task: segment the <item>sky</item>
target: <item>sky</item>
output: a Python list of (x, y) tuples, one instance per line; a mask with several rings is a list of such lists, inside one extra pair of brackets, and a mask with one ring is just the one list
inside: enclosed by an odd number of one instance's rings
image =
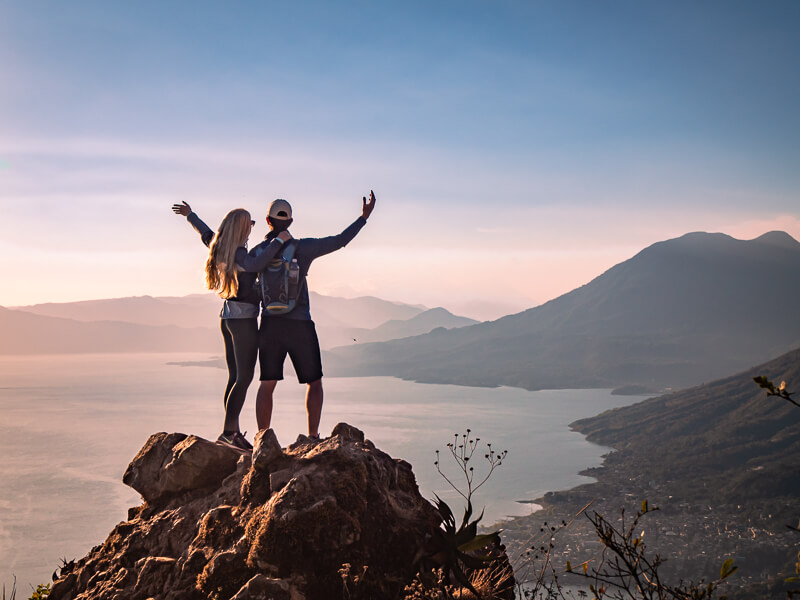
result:
[(237, 1), (0, 1), (0, 253), (0, 306), (140, 295), (182, 295), (202, 292), (205, 251), (193, 229), (169, 207), (184, 199), (214, 229), (229, 209), (246, 207), (257, 222), (250, 245), (264, 236), (268, 202), (279, 196), (293, 203), (296, 238), (338, 234), (360, 214), (361, 198), (373, 188), (379, 201), (368, 225), (346, 249), (316, 261), (308, 277), (312, 291), (341, 296), (367, 295), (449, 309), (485, 319), (537, 305), (587, 282), (652, 243), (694, 231), (720, 231), (745, 240), (779, 228), (800, 239), (800, 2), (779, 0), (766, 3), (713, 0), (703, 2), (438, 0), (303, 2)]

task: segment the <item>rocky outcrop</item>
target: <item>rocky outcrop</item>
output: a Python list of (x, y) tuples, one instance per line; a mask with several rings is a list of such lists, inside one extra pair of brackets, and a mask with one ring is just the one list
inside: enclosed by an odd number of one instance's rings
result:
[(226, 477), (235, 470), (240, 453), (233, 449), (195, 436), (188, 436), (178, 433), (169, 434), (158, 433), (151, 436), (127, 468), (123, 476), (123, 482), (140, 493), (147, 503), (157, 503), (182, 492), (201, 489), (209, 486), (218, 487)]
[[(309, 600), (337, 598), (397, 598), (414, 576), (423, 545), (440, 522), (436, 509), (421, 497), (410, 465), (379, 450), (355, 427), (340, 423), (324, 441), (301, 436), (296, 443), (282, 449), (272, 430), (258, 434), (253, 454), (242, 454), (194, 436), (162, 433), (153, 434), (125, 471), (124, 482), (141, 493), (145, 503), (129, 510), (128, 520), (117, 525), (102, 545), (93, 548), (87, 556), (64, 567), (49, 596), (51, 600), (198, 600), (202, 599), (237, 600)], [(358, 578), (348, 578), (348, 573), (358, 573)]]

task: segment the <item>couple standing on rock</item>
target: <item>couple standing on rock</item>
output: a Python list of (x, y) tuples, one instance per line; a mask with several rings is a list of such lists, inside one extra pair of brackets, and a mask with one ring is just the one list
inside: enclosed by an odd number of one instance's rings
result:
[[(323, 400), (321, 353), (314, 323), (311, 319), (306, 275), (313, 260), (343, 247), (352, 240), (366, 223), (375, 206), (375, 195), (371, 190), (369, 199), (362, 198), (362, 215), (339, 235), (322, 238), (294, 239), (287, 229), (293, 222), (291, 205), (280, 198), (271, 203), (266, 219), (270, 229), (264, 241), (248, 252), (247, 240), (255, 222), (244, 208), (235, 209), (226, 214), (216, 234), (194, 213), (186, 202), (173, 205), (173, 211), (187, 218), (209, 250), (205, 271), (208, 288), (217, 291), (225, 301), (220, 315), (228, 377), (224, 400), (225, 416), (223, 431), (217, 442), (241, 450), (251, 450), (252, 446), (240, 431), (239, 418), (254, 371), (257, 358), (260, 366), (260, 382), (256, 403), (256, 418), (260, 431), (270, 427), (274, 390), (278, 381), (283, 379), (283, 364), (288, 353), (300, 383), (307, 383), (306, 402), (309, 437), (318, 437)], [(261, 315), (260, 328), (258, 322), (259, 306)]]

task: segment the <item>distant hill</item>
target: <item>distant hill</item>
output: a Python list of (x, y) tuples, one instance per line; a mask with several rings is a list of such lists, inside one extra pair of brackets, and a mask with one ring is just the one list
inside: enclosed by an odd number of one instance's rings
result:
[(571, 426), (595, 443), (617, 448), (620, 452), (611, 454), (606, 462), (635, 471), (635, 477), (661, 482), (673, 493), (692, 499), (711, 497), (716, 501), (723, 497), (729, 502), (800, 495), (800, 480), (796, 477), (800, 467), (800, 409), (777, 397), (769, 397), (751, 381), (754, 376), (765, 375), (776, 383), (786, 381), (789, 390), (796, 390), (800, 399), (800, 349), (796, 349), (764, 364), (718, 381), (609, 411), (598, 416), (574, 422)]
[(10, 308), (44, 316), (58, 317), (83, 321), (115, 321), (154, 326), (170, 325), (184, 327), (218, 327), (217, 321), (221, 304), (217, 295), (210, 294), (196, 294), (180, 297), (160, 297), (144, 296), (59, 303), (48, 303)]
[(82, 322), (77, 320), (37, 315), (18, 310), (12, 310), (0, 307), (0, 353), (5, 355), (116, 352), (165, 352), (182, 351), (193, 352), (218, 352), (220, 345), (219, 332), (206, 328), (185, 328), (173, 326), (151, 326), (113, 321)]
[[(146, 296), (61, 303), (49, 303), (5, 309), (0, 321), (0, 353), (40, 353), (113, 351), (158, 352), (185, 350), (222, 353), (218, 316), (222, 301), (214, 294), (197, 294), (183, 297), (156, 297)], [(323, 347), (354, 343), (352, 339), (387, 340), (395, 336), (414, 335), (440, 327), (455, 327), (476, 322), (453, 314), (441, 308), (427, 310), (423, 307), (368, 297), (347, 299), (311, 293), (312, 311)], [(378, 327), (375, 333), (370, 327)]]
[[(357, 328), (341, 328), (337, 333), (324, 330), (320, 332), (320, 339), (324, 347), (329, 347), (333, 345), (348, 346), (359, 343), (383, 341), (414, 336), (430, 332), (438, 328), (451, 329), (476, 324), (478, 321), (464, 317), (458, 316), (441, 307), (437, 307), (423, 311), (408, 319), (395, 319), (387, 321), (373, 329)], [(324, 338), (327, 343), (323, 343)]]
[(510, 385), (530, 389), (642, 385), (650, 389), (679, 388), (711, 380), (780, 354), (800, 344), (800, 313), (797, 309), (797, 298), (800, 293), (800, 243), (784, 232), (771, 232), (751, 241), (742, 241), (723, 234), (695, 233), (652, 245), (583, 286), (538, 307), (491, 322), (377, 344), (364, 344), (328, 353), (327, 371), (342, 375), (392, 375), (423, 382), (474, 385)]
[[(582, 471), (596, 480), (568, 490), (552, 491), (534, 500), (544, 508), (539, 512), (503, 524), (503, 540), (509, 549), (526, 549), (544, 526), (571, 518), (589, 505), (589, 514), (598, 512), (617, 525), (621, 507), (629, 520), (645, 499), (650, 508), (659, 507), (639, 522), (648, 555), (667, 558), (660, 571), (665, 581), (696, 580), (702, 576), (708, 581), (719, 576), (721, 562), (734, 556), (741, 573), (729, 581), (724, 592), (730, 599), (787, 598), (783, 574), (794, 573), (799, 536), (786, 528), (797, 523), (800, 492), (800, 409), (781, 398), (769, 397), (751, 379), (762, 374), (778, 384), (786, 380), (788, 389), (800, 392), (800, 348), (758, 366), (713, 382), (654, 398), (571, 424), (591, 441), (615, 448), (605, 456), (602, 466)], [(599, 536), (587, 519), (579, 518), (559, 534), (550, 555), (554, 564), (563, 564), (574, 556), (596, 556)]]
[(319, 294), (314, 292), (310, 292), (310, 299), (312, 315), (317, 323), (321, 322), (327, 325), (326, 321), (330, 319), (330, 324), (338, 323), (345, 326), (372, 329), (390, 320), (405, 320), (413, 317), (428, 309), (423, 306), (389, 301), (370, 296), (351, 298), (344, 298)]
[[(60, 317), (84, 321), (110, 320), (153, 325), (175, 325), (189, 327), (218, 327), (217, 320), (222, 302), (216, 294), (207, 293), (176, 297), (162, 297), (142, 296), (61, 303), (48, 303), (10, 308), (46, 316)], [(312, 313), (315, 319), (333, 327), (357, 327), (371, 329), (390, 320), (408, 319), (424, 311), (425, 307), (387, 301), (372, 297), (362, 297), (350, 299), (327, 296), (311, 292)]]
[(462, 327), (479, 323), (476, 320), (458, 316), (441, 307), (437, 307), (422, 312), (409, 319), (403, 320), (390, 320), (371, 330), (367, 330), (357, 339), (365, 341), (381, 341), (419, 335), (441, 327), (447, 329)]
[[(345, 345), (351, 345), (363, 341), (382, 341), (392, 338), (379, 336), (371, 337), (367, 332), (388, 322), (395, 321), (404, 321), (415, 317), (427, 310), (424, 306), (392, 302), (369, 296), (353, 298), (344, 298), (327, 296), (311, 292), (310, 297), (312, 316), (315, 322), (321, 346), (324, 349)], [(434, 328), (432, 325), (426, 332)]]

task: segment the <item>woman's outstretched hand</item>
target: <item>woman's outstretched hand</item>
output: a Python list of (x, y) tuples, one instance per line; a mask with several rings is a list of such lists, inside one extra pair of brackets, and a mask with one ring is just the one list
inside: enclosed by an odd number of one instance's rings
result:
[(374, 208), (376, 200), (375, 196), (373, 191), (371, 189), (370, 193), (369, 202), (366, 197), (362, 197), (362, 216), (365, 220), (368, 219)]
[(173, 204), (172, 209), (174, 213), (184, 216), (188, 216), (192, 211), (190, 205), (183, 200), (182, 204)]

